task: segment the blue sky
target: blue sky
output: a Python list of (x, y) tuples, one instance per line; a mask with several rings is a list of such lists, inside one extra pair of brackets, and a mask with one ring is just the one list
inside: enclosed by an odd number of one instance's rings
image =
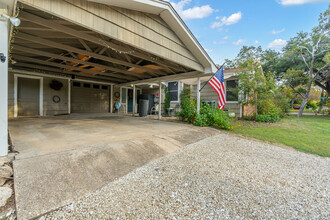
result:
[(202, 45), (217, 64), (222, 64), (225, 59), (234, 59), (243, 45), (261, 45), (263, 49), (269, 48), (279, 50), (285, 45), (287, 40), (294, 36), (298, 31), (309, 31), (318, 24), (318, 18), (320, 13), (324, 12), (327, 8), (330, 0), (170, 0), (171, 3), (181, 16)]

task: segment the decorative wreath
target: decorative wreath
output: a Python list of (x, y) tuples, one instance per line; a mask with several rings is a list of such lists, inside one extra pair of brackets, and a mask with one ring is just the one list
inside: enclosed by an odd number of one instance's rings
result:
[(130, 99), (133, 99), (133, 92), (129, 92), (128, 95)]
[(58, 91), (63, 87), (63, 83), (57, 80), (52, 80), (50, 84), (50, 88), (54, 89), (54, 90)]
[(120, 93), (119, 92), (115, 92), (114, 94), (115, 98), (119, 98), (120, 97)]
[(55, 103), (59, 103), (61, 100), (59, 96), (55, 95), (54, 97), (53, 95), (53, 102)]

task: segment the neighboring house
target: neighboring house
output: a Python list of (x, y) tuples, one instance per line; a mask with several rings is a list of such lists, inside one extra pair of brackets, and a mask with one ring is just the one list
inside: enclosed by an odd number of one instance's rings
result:
[[(0, 0), (0, 12), (12, 16), (17, 14), (22, 21), (15, 34), (9, 34), (13, 27), (8, 20), (0, 20), (0, 51), (7, 59), (0, 63), (0, 119), (0, 156), (7, 154), (7, 133), (8, 123), (7, 118), (14, 118), (22, 116), (51, 116), (60, 114), (83, 113), (95, 113), (114, 112), (114, 102), (121, 102), (125, 112), (137, 112), (138, 94), (147, 93), (150, 85), (158, 85), (162, 82), (172, 82), (190, 78), (196, 78), (216, 71), (216, 66), (168, 1), (156, 0), (114, 0), (110, 1), (96, 0), (63, 1), (43, 0)], [(179, 89), (177, 92), (175, 83), (171, 84), (171, 95), (176, 98), (171, 102), (176, 106), (179, 102)]]

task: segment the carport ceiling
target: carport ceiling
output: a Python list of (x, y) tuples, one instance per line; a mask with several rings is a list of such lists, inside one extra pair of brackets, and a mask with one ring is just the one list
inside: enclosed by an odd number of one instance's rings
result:
[(19, 17), (22, 21), (20, 26), (15, 29), (12, 39), (11, 60), (10, 64), (11, 68), (18, 70), (24, 70), (65, 75), (78, 78), (95, 79), (113, 83), (123, 83), (185, 73), (195, 70), (161, 58), (154, 55), (112, 39), (54, 16), (26, 5), (20, 5)]

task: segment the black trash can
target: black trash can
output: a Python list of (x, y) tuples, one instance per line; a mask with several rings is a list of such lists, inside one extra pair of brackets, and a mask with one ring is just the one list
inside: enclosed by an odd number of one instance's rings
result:
[(149, 100), (140, 99), (139, 102), (139, 116), (142, 117), (147, 116), (148, 114)]

